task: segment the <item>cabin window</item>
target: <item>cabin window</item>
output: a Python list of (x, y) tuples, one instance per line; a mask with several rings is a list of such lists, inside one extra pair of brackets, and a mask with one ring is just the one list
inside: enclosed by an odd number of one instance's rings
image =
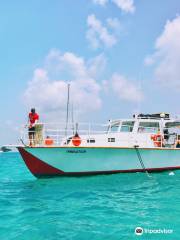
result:
[(139, 125), (138, 129), (138, 133), (156, 133), (160, 130), (159, 123), (160, 122), (140, 122)]
[(108, 142), (115, 142), (115, 138), (108, 138)]
[(87, 143), (95, 143), (95, 139), (89, 139), (88, 138)]
[(123, 121), (121, 126), (121, 130), (119, 131), (124, 132), (132, 132), (133, 130), (134, 125), (134, 121)]
[(119, 126), (119, 124), (115, 124), (111, 126), (111, 132), (118, 132)]
[(180, 125), (180, 122), (179, 121), (176, 121), (172, 122), (168, 122), (165, 124), (165, 128), (173, 128), (178, 127), (179, 129)]

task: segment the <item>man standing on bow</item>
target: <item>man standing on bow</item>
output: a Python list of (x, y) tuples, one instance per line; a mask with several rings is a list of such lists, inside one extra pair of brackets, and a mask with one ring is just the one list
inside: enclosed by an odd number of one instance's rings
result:
[(31, 111), (28, 116), (28, 122), (29, 126), (28, 127), (29, 131), (28, 132), (30, 144), (30, 146), (33, 146), (34, 145), (35, 133), (35, 126), (37, 122), (39, 119), (39, 115), (36, 113), (35, 108), (32, 108)]

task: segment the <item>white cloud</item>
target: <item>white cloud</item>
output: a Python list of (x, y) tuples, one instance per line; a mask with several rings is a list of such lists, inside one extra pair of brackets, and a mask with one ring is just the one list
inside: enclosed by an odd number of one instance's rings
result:
[(120, 21), (116, 18), (107, 18), (107, 20), (106, 21), (108, 26), (114, 30), (117, 31), (121, 30), (121, 26)]
[(47, 71), (44, 69), (39, 69), (41, 68), (34, 70), (34, 75), (32, 80), (28, 83), (28, 87), (25, 92), (24, 96), (26, 104), (30, 107), (35, 106), (42, 110), (42, 111), (46, 111), (55, 110), (59, 108), (64, 108), (63, 104), (65, 103), (66, 99), (65, 92), (67, 88), (67, 84), (63, 81), (52, 81), (49, 79)]
[(135, 10), (134, 1), (132, 0), (112, 0), (112, 2), (114, 2), (118, 8), (119, 8), (123, 11), (129, 13), (133, 13)]
[(120, 74), (115, 73), (110, 80), (98, 81), (101, 73), (103, 73), (106, 66), (106, 59), (102, 53), (95, 58), (86, 60), (83, 58), (78, 56), (71, 52), (62, 53), (56, 49), (50, 51), (46, 57), (43, 66), (35, 69), (32, 78), (29, 82), (23, 96), (24, 102), (27, 108), (36, 107), (41, 114), (41, 115), (50, 120), (57, 118), (61, 120), (65, 118), (65, 114), (67, 97), (67, 83), (71, 83), (70, 94), (71, 103), (73, 102), (76, 117), (79, 116), (86, 115), (90, 112), (99, 110), (102, 105), (102, 100), (100, 96), (101, 92), (103, 91), (109, 94), (114, 94), (120, 99), (124, 101), (137, 102), (143, 100), (143, 94), (134, 83), (130, 81)]
[(112, 90), (113, 90), (116, 95), (117, 95), (119, 99), (131, 102), (138, 102), (142, 100), (143, 98), (143, 94), (141, 90), (131, 81), (130, 81), (125, 77), (117, 73), (114, 73), (111, 79)]
[(167, 22), (161, 35), (157, 38), (155, 46), (156, 50), (155, 51), (152, 55), (145, 59), (145, 62), (148, 63), (155, 64), (154, 75), (155, 73), (155, 79), (164, 86), (168, 87), (172, 87), (177, 90), (180, 90), (180, 36), (180, 16), (177, 16), (176, 18), (171, 21), (167, 21)]
[(96, 18), (97, 17), (93, 14), (90, 14), (87, 19), (87, 23), (89, 28), (86, 34), (86, 37), (92, 47), (95, 49), (96, 49), (103, 45), (102, 44), (106, 47), (111, 47), (117, 43), (117, 40), (114, 34), (110, 33), (110, 32), (106, 26), (103, 26), (102, 22)]
[(35, 106), (43, 112), (56, 111), (60, 110), (63, 111), (65, 110), (67, 97), (67, 83), (68, 81), (71, 85), (70, 92), (71, 98), (77, 111), (82, 112), (97, 110), (101, 107), (101, 99), (99, 95), (101, 88), (96, 79), (97, 73), (99, 72), (100, 66), (104, 67), (106, 63), (104, 55), (100, 55), (93, 59), (87, 61), (71, 52), (67, 52), (63, 54), (56, 50), (52, 50), (48, 55), (45, 60), (45, 67), (35, 69), (32, 80), (29, 82), (24, 94), (24, 100), (26, 104), (29, 108)]
[(154, 64), (155, 62), (155, 56), (147, 56), (144, 61), (144, 63), (146, 66), (150, 66)]
[(103, 6), (107, 4), (106, 3), (109, 1), (107, 0), (93, 0), (93, 3), (98, 4)]
[(111, 1), (113, 3), (122, 11), (128, 13), (134, 13), (135, 9), (134, 2), (133, 0), (93, 0), (93, 3), (98, 4), (102, 6), (104, 6), (109, 2)]
[(87, 63), (88, 68), (88, 72), (90, 75), (90, 76), (95, 78), (96, 77), (100, 75), (104, 70), (106, 66), (107, 62), (107, 61), (104, 55), (102, 54), (98, 55), (98, 56), (94, 58), (89, 60)]

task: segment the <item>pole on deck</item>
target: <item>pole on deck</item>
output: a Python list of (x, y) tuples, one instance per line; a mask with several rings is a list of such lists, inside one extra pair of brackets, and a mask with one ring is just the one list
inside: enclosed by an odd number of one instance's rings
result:
[(67, 95), (67, 100), (66, 115), (66, 120), (65, 135), (67, 139), (67, 132), (69, 117), (69, 106), (70, 92), (70, 85), (68, 82), (67, 88), (67, 92), (68, 90)]

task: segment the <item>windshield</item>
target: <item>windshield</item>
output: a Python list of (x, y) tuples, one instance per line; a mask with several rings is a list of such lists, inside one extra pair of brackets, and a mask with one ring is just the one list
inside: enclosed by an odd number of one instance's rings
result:
[(138, 133), (158, 133), (159, 129), (160, 130), (159, 126), (159, 122), (140, 122), (139, 125), (138, 129)]
[(123, 121), (121, 126), (121, 130), (119, 131), (124, 132), (132, 132), (133, 130), (134, 125), (134, 121)]
[(118, 132), (119, 126), (119, 124), (114, 124), (113, 126), (112, 124), (110, 131), (113, 132)]

